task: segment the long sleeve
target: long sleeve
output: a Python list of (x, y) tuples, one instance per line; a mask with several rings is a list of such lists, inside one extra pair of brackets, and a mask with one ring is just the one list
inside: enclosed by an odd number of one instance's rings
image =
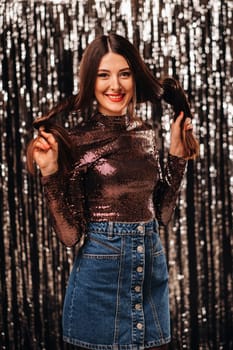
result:
[(97, 114), (91, 120), (81, 127), (70, 131), (70, 139), (72, 146), (72, 160), (74, 167), (66, 176), (60, 172), (46, 177), (42, 177), (42, 182), (53, 226), (59, 239), (67, 246), (82, 245), (85, 237), (87, 224), (91, 221), (97, 222), (106, 221), (131, 222), (149, 221), (156, 216), (160, 223), (166, 225), (170, 219), (174, 210), (186, 164), (184, 159), (169, 155), (167, 165), (163, 175), (160, 168), (154, 130), (149, 125), (135, 121), (129, 121), (128, 117), (108, 117)]
[(58, 172), (49, 176), (42, 177), (41, 181), (44, 188), (45, 199), (46, 198), (53, 227), (60, 241), (67, 246), (75, 246), (77, 243), (82, 246), (85, 234), (86, 226), (84, 203), (84, 192), (83, 183), (84, 171), (75, 169), (72, 172), (65, 176), (63, 176)]
[(184, 158), (177, 157), (170, 154), (169, 153), (166, 167), (163, 176), (160, 169), (159, 180), (154, 191), (154, 204), (156, 212), (156, 216), (160, 224), (167, 225), (171, 218), (175, 208), (180, 189), (180, 186), (183, 179), (186, 167), (187, 162)]

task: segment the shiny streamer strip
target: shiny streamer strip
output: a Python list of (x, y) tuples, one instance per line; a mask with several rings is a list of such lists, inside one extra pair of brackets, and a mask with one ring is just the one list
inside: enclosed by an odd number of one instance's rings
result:
[[(101, 1), (6, 1), (0, 2), (0, 162), (1, 168), (0, 191), (1, 214), (0, 219), (0, 349), (67, 349), (61, 338), (61, 314), (65, 288), (75, 252), (62, 246), (51, 229), (41, 189), (39, 174), (34, 180), (28, 175), (25, 164), (26, 145), (33, 136), (32, 121), (64, 97), (78, 91), (78, 67), (82, 53), (88, 43), (98, 34), (114, 31), (129, 38), (139, 49), (149, 67), (158, 78), (167, 75), (178, 77), (187, 93), (191, 102), (194, 118), (194, 127), (200, 142), (200, 157), (195, 161), (190, 161), (174, 219), (168, 229), (160, 229), (167, 255), (170, 275), (170, 290), (173, 340), (171, 349), (232, 349), (232, 310), (233, 306), (232, 275), (233, 125), (233, 67), (232, 63), (233, 39), (233, 2), (221, 0), (147, 0)], [(166, 157), (169, 140), (170, 109), (164, 105), (163, 116), (157, 120), (161, 137), (161, 149)], [(153, 106), (149, 105), (140, 106), (139, 111), (144, 119), (152, 120)], [(67, 127), (72, 125), (75, 121), (72, 114), (66, 122)]]

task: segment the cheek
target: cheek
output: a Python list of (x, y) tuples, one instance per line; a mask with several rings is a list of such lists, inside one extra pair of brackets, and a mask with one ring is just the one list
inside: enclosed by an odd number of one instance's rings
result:
[(102, 104), (103, 102), (103, 96), (100, 92), (96, 91), (95, 94), (95, 98), (97, 102), (97, 103)]
[(101, 103), (103, 100), (103, 94), (100, 93), (99, 90), (96, 90), (94, 93), (95, 98), (98, 103)]
[(105, 89), (105, 85), (104, 82), (99, 81), (97, 80), (95, 84), (94, 91), (95, 96), (100, 94), (103, 93), (104, 89)]

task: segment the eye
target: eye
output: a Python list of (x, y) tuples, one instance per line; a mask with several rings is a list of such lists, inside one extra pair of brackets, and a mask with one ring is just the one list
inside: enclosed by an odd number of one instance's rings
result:
[(131, 71), (129, 70), (125, 70), (127, 71), (122, 71), (120, 74), (121, 77), (124, 78), (129, 78), (131, 75)]
[(98, 74), (97, 72), (97, 77), (104, 79), (108, 78), (109, 74), (106, 72), (99, 72)]

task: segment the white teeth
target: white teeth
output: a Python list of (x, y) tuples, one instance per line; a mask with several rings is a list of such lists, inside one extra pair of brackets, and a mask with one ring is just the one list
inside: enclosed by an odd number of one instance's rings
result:
[(111, 97), (112, 100), (116, 99), (114, 100), (118, 100), (122, 98), (124, 96), (120, 95), (115, 96), (117, 95), (108, 95), (110, 99)]

